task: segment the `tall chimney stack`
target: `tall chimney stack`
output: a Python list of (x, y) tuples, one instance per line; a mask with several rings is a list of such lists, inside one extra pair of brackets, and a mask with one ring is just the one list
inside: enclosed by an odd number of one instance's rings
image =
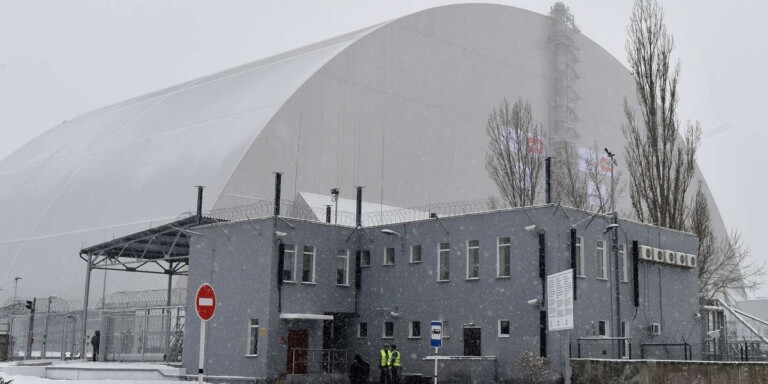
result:
[(275, 176), (275, 184), (274, 207), (274, 216), (280, 216), (280, 210), (281, 188), (281, 178), (282, 174), (279, 172), (274, 172)]

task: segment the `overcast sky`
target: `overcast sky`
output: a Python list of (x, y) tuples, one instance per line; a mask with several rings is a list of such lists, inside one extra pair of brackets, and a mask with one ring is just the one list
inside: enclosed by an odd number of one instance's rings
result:
[[(0, 0), (0, 159), (62, 121), (112, 103), (424, 9), (457, 2), (453, 1), (423, 0), (407, 1), (298, 0), (264, 1), (122, 1), (86, 0), (12, 1)], [(700, 120), (706, 135), (699, 153), (699, 164), (711, 188), (727, 226), (740, 229), (758, 261), (768, 260), (768, 243), (761, 238), (768, 209), (761, 202), (767, 183), (763, 166), (768, 163), (766, 116), (768, 105), (768, 78), (765, 72), (768, 55), (764, 16), (768, 13), (768, 1), (730, 1), (727, 6), (718, 1), (665, 1), (666, 22), (676, 41), (676, 55), (682, 62), (680, 119)], [(566, 1), (583, 33), (625, 63), (625, 29), (633, 2), (628, 0)], [(553, 2), (525, 0), (496, 2), (547, 14)], [(756, 296), (768, 296), (768, 287), (764, 287)]]

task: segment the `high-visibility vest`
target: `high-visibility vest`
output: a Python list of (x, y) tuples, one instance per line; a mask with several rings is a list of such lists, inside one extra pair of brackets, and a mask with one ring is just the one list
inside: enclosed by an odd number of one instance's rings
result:
[(390, 366), (400, 367), (401, 366), (400, 357), (400, 352), (395, 350), (390, 352), (389, 363)]
[(380, 364), (382, 367), (386, 367), (388, 364), (389, 356), (391, 352), (386, 349), (382, 349), (380, 350), (381, 360)]

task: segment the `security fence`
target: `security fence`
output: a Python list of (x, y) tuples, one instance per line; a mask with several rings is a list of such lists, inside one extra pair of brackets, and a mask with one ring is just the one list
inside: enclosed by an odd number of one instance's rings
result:
[(640, 359), (661, 360), (693, 360), (692, 353), (692, 345), (688, 343), (641, 343)]
[[(181, 361), (185, 315), (184, 303), (186, 296), (186, 289), (175, 289), (171, 291), (171, 306), (160, 305), (168, 300), (168, 292), (164, 290), (133, 292), (121, 292), (109, 295), (94, 305), (95, 309), (88, 311), (86, 333), (86, 358), (92, 358), (93, 348), (90, 341), (96, 330), (100, 330), (99, 354), (98, 358), (103, 361), (124, 361), (177, 363)], [(25, 307), (26, 299), (0, 309), (0, 317), (7, 319), (9, 326), (9, 359), (81, 359), (83, 336), (83, 311), (70, 305), (56, 304), (55, 298), (37, 298), (34, 315)]]

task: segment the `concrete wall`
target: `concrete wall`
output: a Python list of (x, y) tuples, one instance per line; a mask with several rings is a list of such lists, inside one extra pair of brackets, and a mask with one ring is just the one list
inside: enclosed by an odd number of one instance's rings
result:
[(576, 384), (599, 383), (621, 383), (648, 384), (671, 383), (707, 384), (750, 384), (765, 383), (768, 376), (768, 364), (762, 363), (727, 362), (671, 361), (627, 361), (571, 359), (572, 373), (572, 383)]
[[(335, 316), (336, 335), (333, 346), (362, 356), (376, 369), (380, 344), (396, 344), (402, 353), (403, 372), (431, 374), (431, 367), (421, 359), (434, 353), (429, 344), (429, 321), (443, 320), (449, 323), (441, 356), (464, 356), (463, 328), (467, 326), (481, 328), (481, 355), (495, 358), (501, 380), (515, 376), (517, 357), (527, 350), (539, 355), (539, 310), (526, 302), (543, 296), (538, 271), (538, 238), (524, 228), (532, 223), (546, 233), (546, 275), (570, 269), (570, 229), (575, 227), (584, 244), (585, 276), (576, 279), (578, 292), (574, 315), (575, 326), (572, 331), (547, 332), (547, 349), (554, 370), (564, 372), (570, 344), (575, 355), (577, 337), (596, 337), (598, 320), (610, 321), (609, 335), (615, 335), (614, 263), (609, 260), (608, 280), (597, 279), (596, 242), (600, 238), (609, 244), (605, 218), (590, 219), (589, 212), (546, 206), (419, 221), (363, 230), (298, 220), (277, 221), (277, 229), (288, 234), (279, 240), (296, 246), (299, 261), (303, 245), (315, 246), (315, 283), (284, 283), (278, 312), (276, 249), (272, 248), (273, 219), (228, 223), (197, 228), (204, 236), (193, 236), (189, 283), (193, 288), (210, 281), (218, 291), (220, 307), (209, 325), (207, 351), (209, 374), (275, 378), (286, 372), (287, 349), (283, 342), (291, 328), (309, 330), (309, 348), (323, 348), (323, 321), (279, 319), (280, 314), (331, 314)], [(628, 282), (619, 282), (621, 320), (628, 322), (634, 355), (638, 357), (641, 343), (698, 343), (697, 270), (639, 262), (640, 307), (633, 307), (632, 264), (628, 263)], [(686, 253), (696, 252), (697, 240), (692, 235), (622, 220), (619, 243), (649, 245)], [(188, 373), (196, 372), (197, 317), (189, 316), (185, 338), (185, 365)], [(497, 239), (510, 236), (512, 245), (512, 276), (497, 277)], [(244, 357), (248, 318), (259, 318), (262, 329), (258, 357)], [(355, 309), (354, 255), (357, 250), (371, 251), (371, 265), (362, 269), (361, 288)], [(619, 358), (615, 342), (601, 341), (584, 343), (583, 353), (605, 358)], [(480, 241), (479, 279), (467, 279), (467, 241)], [(437, 250), (440, 242), (450, 243), (450, 280), (438, 281)], [(349, 286), (336, 285), (337, 250), (350, 250)], [(410, 248), (416, 244), (422, 246), (422, 262), (410, 263)], [(645, 332), (651, 322), (662, 323), (662, 335), (651, 337)], [(498, 324), (500, 319), (511, 321), (510, 336), (499, 336)], [(395, 265), (383, 265), (385, 248), (395, 248)], [(409, 337), (409, 327), (414, 320), (421, 323), (421, 337)], [(384, 322), (394, 323), (394, 337), (383, 338)], [(368, 337), (357, 337), (360, 323), (367, 323)], [(382, 234), (384, 227), (401, 233), (401, 237)], [(192, 288), (188, 303), (194, 304)]]

